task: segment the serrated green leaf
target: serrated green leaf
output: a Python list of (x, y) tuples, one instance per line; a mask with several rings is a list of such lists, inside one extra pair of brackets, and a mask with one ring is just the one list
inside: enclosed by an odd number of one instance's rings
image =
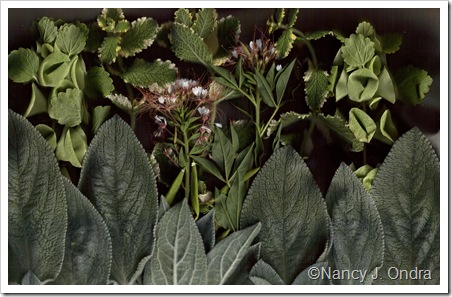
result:
[(116, 61), (116, 59), (121, 48), (120, 44), (120, 37), (118, 36), (108, 36), (110, 37), (106, 37), (102, 43), (101, 47), (99, 49), (99, 57), (102, 63), (110, 64)]
[(274, 268), (285, 284), (290, 284), (300, 272), (323, 256), (327, 248), (330, 235), (329, 236), (328, 216), (324, 199), (307, 166), (303, 160), (293, 148), (288, 146), (275, 151), (259, 172), (253, 182), (243, 205), (240, 220), (240, 229), (244, 228), (258, 222), (262, 222), (262, 228), (258, 238), (262, 244), (261, 258)]
[(69, 56), (76, 55), (83, 51), (86, 43), (87, 37), (82, 30), (73, 24), (65, 25), (59, 28), (58, 33), (56, 37), (55, 44), (61, 51)]
[(221, 285), (226, 284), (229, 279), (234, 273), (239, 266), (240, 262), (245, 256), (254, 239), (259, 233), (262, 225), (258, 223), (254, 225), (242, 230), (233, 233), (222, 240), (207, 254), (208, 271), (207, 273), (208, 277), (207, 284), (212, 285)]
[(333, 235), (333, 241), (332, 250), (329, 256), (329, 263), (332, 269), (342, 271), (367, 271), (366, 275), (359, 278), (333, 279), (333, 283), (343, 285), (370, 284), (374, 281), (372, 277), (383, 264), (384, 249), (383, 228), (375, 203), (369, 194), (358, 179), (348, 167), (342, 162), (334, 176), (325, 198), (330, 216), (332, 221)]
[(200, 234), (193, 219), (186, 200), (184, 200), (168, 210), (156, 227), (156, 246), (153, 254), (145, 269), (143, 280), (144, 284), (167, 285), (203, 285), (207, 284), (207, 259), (205, 254), (203, 242)]
[(375, 53), (374, 44), (369, 38), (362, 35), (358, 35), (352, 34), (349, 38), (345, 39), (344, 44), (341, 48), (342, 56), (345, 62), (349, 65), (353, 67), (363, 67), (367, 62), (371, 60)]
[(96, 134), (98, 130), (105, 121), (109, 118), (110, 114), (111, 106), (98, 106), (93, 109), (93, 123), (92, 130), (93, 134)]
[(337, 116), (333, 116), (329, 115), (325, 116), (323, 115), (318, 115), (317, 120), (326, 126), (332, 131), (343, 141), (349, 146), (352, 151), (357, 152), (361, 152), (363, 149), (363, 143), (358, 140), (353, 133), (345, 120)]
[[(375, 97), (380, 84), (379, 78), (370, 70), (366, 68), (354, 70), (349, 76), (347, 82), (347, 89), (350, 100), (357, 102), (362, 102), (371, 100)], [(381, 91), (390, 98), (391, 98), (390, 94), (383, 87), (381, 87)], [(386, 76), (381, 78), (383, 79), (383, 83), (387, 83)]]
[(260, 71), (256, 69), (254, 77), (257, 83), (257, 88), (261, 96), (264, 103), (270, 107), (276, 107), (276, 103), (274, 98), (273, 96), (273, 92), (269, 84), (266, 79)]
[(285, 14), (285, 9), (283, 8), (276, 8), (275, 11), (275, 20), (278, 26), (281, 25), (283, 20), (284, 20)]
[(216, 10), (213, 8), (203, 8), (197, 12), (195, 16), (195, 19), (191, 28), (194, 30), (197, 35), (204, 39), (205, 38), (214, 30), (217, 22), (217, 18), (218, 16)]
[(103, 124), (94, 138), (87, 153), (81, 173), (79, 184), (79, 188), (90, 200), (99, 212), (107, 225), (112, 239), (113, 259), (112, 269), (110, 278), (120, 284), (128, 284), (142, 259), (151, 254), (153, 245), (154, 227), (157, 221), (158, 201), (157, 187), (153, 172), (144, 149), (137, 139), (129, 125), (119, 118), (118, 115)]
[(33, 80), (37, 81), (37, 74), (39, 67), (40, 63), (38, 55), (33, 51), (29, 49), (20, 48), (17, 50), (13, 50), (8, 56), (8, 77), (12, 80), (17, 83), (25, 83)]
[(70, 71), (71, 61), (68, 55), (55, 51), (47, 56), (41, 63), (39, 67), (38, 74), (38, 81), (41, 86), (50, 87), (56, 87), (60, 86), (65, 78), (66, 78)]
[(193, 23), (192, 18), (192, 16), (188, 9), (180, 8), (175, 13), (175, 17), (174, 22), (177, 23), (184, 25), (188, 27), (191, 27)]
[(196, 221), (196, 224), (202, 237), (203, 242), (206, 254), (208, 253), (214, 248), (215, 244), (215, 209), (212, 209), (205, 215)]
[(52, 43), (55, 39), (58, 33), (58, 29), (50, 18), (46, 17), (44, 17), (40, 19), (38, 23), (38, 27), (39, 33), (42, 39), (43, 43)]
[(277, 132), (276, 138), (280, 138), (281, 137), (281, 133), (283, 129), (301, 120), (302, 120), (310, 118), (311, 114), (301, 114), (294, 112), (287, 112), (283, 114), (282, 113), (279, 120), (278, 121), (274, 120), (271, 122), (268, 128), (266, 133), (269, 138), (273, 133)]
[(69, 162), (75, 167), (81, 168), (83, 160), (86, 154), (87, 148), (87, 140), (86, 135), (81, 127), (77, 126), (72, 128), (66, 127), (64, 129), (57, 144), (56, 151), (56, 155), (58, 160), (65, 161)]
[(361, 142), (369, 143), (373, 137), (375, 133), (376, 129), (376, 125), (372, 118), (365, 112), (358, 108), (352, 108), (349, 112), (349, 127), (357, 139)]
[(98, 66), (93, 66), (95, 67), (90, 68), (85, 77), (85, 85), (84, 92), (89, 98), (94, 99), (104, 98), (111, 93), (114, 89), (113, 81), (108, 72), (102, 67)]
[(250, 273), (249, 279), (250, 278), (254, 285), (284, 285), (285, 283), (274, 269), (274, 268), (267, 263), (261, 259), (254, 265)]
[(358, 26), (355, 32), (359, 35), (360, 34), (364, 36), (365, 37), (371, 37), (375, 36), (375, 31), (373, 27), (369, 22), (363, 21)]
[(295, 24), (296, 23), (299, 11), (299, 9), (297, 8), (291, 8), (287, 9), (287, 26), (289, 27), (293, 27)]
[(404, 103), (414, 105), (418, 105), (422, 100), (427, 92), (428, 92), (433, 81), (433, 79), (429, 76), (427, 71), (409, 65), (399, 70), (395, 76), (395, 79), (397, 83), (398, 91), (398, 99)]
[(67, 89), (66, 92), (61, 92), (55, 97), (51, 98), (50, 105), (51, 112), (50, 110), (51, 117), (57, 120), (59, 124), (69, 126), (67, 127), (72, 127), (76, 126), (80, 124), (82, 120), (82, 110), (83, 92), (78, 89)]
[(307, 104), (312, 111), (319, 111), (322, 107), (327, 97), (329, 90), (329, 84), (328, 75), (323, 70), (319, 69), (313, 69), (307, 71), (304, 76), (306, 100)]
[(122, 35), (121, 43), (121, 47), (119, 53), (121, 56), (126, 57), (133, 56), (145, 49), (151, 46), (157, 34), (158, 28), (158, 23), (151, 18), (142, 17), (132, 22), (131, 29)]
[(282, 101), (285, 91), (292, 73), (292, 70), (295, 64), (296, 60), (295, 58), (290, 64), (285, 67), (284, 68), (280, 73), (276, 75), (277, 79), (276, 86), (276, 101), (278, 105), (280, 105)]
[(193, 62), (197, 62), (203, 64), (208, 64), (212, 62), (212, 55), (209, 50), (207, 46), (203, 41), (202, 38), (197, 35), (194, 30), (184, 25), (178, 23), (174, 23), (172, 29), (171, 33), (171, 37), (172, 49), (178, 58), (184, 61)]
[[(438, 285), (440, 281), (440, 168), (439, 161), (429, 141), (416, 127), (400, 137), (395, 143), (380, 168), (374, 181), (371, 194), (375, 201), (383, 224), (385, 243), (385, 255), (384, 264), (380, 271), (378, 279), (373, 282), (377, 284), (389, 284)], [(394, 278), (395, 273), (402, 270), (423, 272), (423, 277), (413, 278)]]
[(276, 51), (279, 56), (280, 60), (288, 56), (293, 46), (294, 41), (296, 40), (296, 36), (293, 33), (293, 29), (291, 28), (287, 28), (289, 29), (284, 30), (279, 38), (275, 44)]
[(122, 9), (120, 8), (105, 8), (102, 10), (102, 14), (105, 18), (109, 18), (116, 22), (117, 22), (124, 19), (125, 17)]
[(107, 98), (111, 100), (113, 104), (122, 110), (128, 113), (131, 113), (133, 110), (132, 104), (128, 98), (121, 94), (112, 94), (114, 93), (111, 94), (106, 96)]
[(118, 21), (113, 31), (115, 33), (124, 33), (128, 31), (131, 27), (131, 25), (129, 21), (125, 20), (120, 20), (122, 21)]
[(25, 275), (31, 270), (43, 283), (56, 278), (60, 271), (63, 262), (65, 238), (67, 223), (67, 214), (66, 197), (63, 183), (54, 153), (39, 132), (23, 117), (9, 110), (8, 115), (8, 283), (20, 283)]
[[(328, 277), (329, 270), (329, 266), (328, 262), (319, 262), (312, 265), (301, 272), (296, 278), (291, 285), (331, 285), (331, 281)], [(313, 274), (313, 272), (316, 273), (317, 274)]]
[(62, 269), (56, 280), (51, 284), (60, 285), (107, 285), (109, 278), (112, 260), (111, 247), (111, 239), (106, 225), (97, 211), (85, 196), (82, 195), (79, 191), (68, 179), (64, 179), (68, 209), (68, 227), (66, 239), (66, 245), (65, 256)]
[(402, 35), (395, 33), (387, 33), (380, 36), (379, 37), (380, 41), (381, 39), (382, 51), (383, 53), (390, 54), (397, 52), (399, 50), (402, 43), (402, 39), (403, 39)]
[(37, 129), (47, 142), (51, 148), (53, 152), (53, 150), (55, 150), (57, 143), (56, 139), (56, 134), (54, 130), (50, 127), (44, 124), (37, 124), (35, 128)]
[(129, 83), (135, 86), (143, 88), (149, 87), (154, 84), (162, 86), (175, 81), (177, 77), (177, 69), (174, 64), (169, 61), (162, 61), (158, 59), (150, 63), (142, 59), (137, 58), (132, 65), (122, 75), (122, 77), (126, 83)]

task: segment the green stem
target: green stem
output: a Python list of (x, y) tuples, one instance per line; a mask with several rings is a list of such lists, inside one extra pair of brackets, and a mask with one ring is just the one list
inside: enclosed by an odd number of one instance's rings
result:
[(135, 131), (136, 124), (136, 120), (137, 114), (135, 111), (131, 111), (130, 115), (131, 119), (131, 123), (130, 125), (132, 129), (133, 130)]
[(300, 148), (300, 153), (303, 154), (307, 140), (310, 138), (314, 130), (316, 122), (316, 116), (314, 113), (314, 115), (310, 122), (310, 125), (307, 132), (304, 137)]
[(256, 93), (255, 116), (255, 124), (257, 132), (260, 136), (261, 131), (260, 128), (260, 106), (261, 100), (258, 90)]
[(187, 133), (185, 130), (183, 133), (184, 147), (185, 161), (186, 159), (185, 170), (185, 199), (189, 200), (190, 196), (190, 185), (191, 165), (189, 153), (190, 152), (188, 138)]
[[(314, 49), (310, 41), (306, 39), (306, 37), (304, 33), (297, 29), (292, 27), (293, 33), (298, 36), (301, 40), (301, 41), (305, 43), (311, 55), (313, 64), (316, 69), (318, 68), (318, 62), (316, 54)], [(280, 25), (280, 28), (284, 29), (288, 29), (289, 28), (285, 25)]]
[(260, 137), (263, 137), (267, 130), (272, 120), (273, 120), (277, 113), (279, 109), (279, 106), (276, 106), (276, 107), (267, 123), (266, 124), (260, 134)]

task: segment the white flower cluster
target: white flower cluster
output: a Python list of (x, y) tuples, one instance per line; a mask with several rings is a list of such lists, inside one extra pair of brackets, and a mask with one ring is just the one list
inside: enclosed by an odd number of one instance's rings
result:
[(193, 94), (197, 97), (205, 97), (207, 94), (207, 90), (202, 88), (201, 86), (196, 86), (198, 87), (193, 87), (192, 90)]

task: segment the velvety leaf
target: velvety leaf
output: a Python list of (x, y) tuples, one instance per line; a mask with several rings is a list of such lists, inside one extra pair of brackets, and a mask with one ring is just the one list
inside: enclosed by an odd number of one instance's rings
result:
[(307, 70), (304, 77), (305, 87), (306, 101), (309, 107), (313, 111), (319, 111), (322, 107), (325, 101), (329, 91), (329, 85), (328, 76), (324, 71), (317, 69)]
[(207, 284), (207, 259), (205, 254), (203, 242), (186, 200), (184, 200), (168, 210), (156, 227), (156, 245), (150, 261), (145, 269), (144, 280), (144, 284), (165, 285), (200, 285)]
[(249, 274), (254, 265), (257, 263), (260, 257), (261, 244), (260, 242), (251, 246), (247, 251), (245, 255), (240, 262), (232, 275), (228, 279), (225, 285), (253, 285), (253, 282), (249, 279)]
[[(379, 87), (379, 80), (377, 76), (369, 69), (364, 68), (353, 71), (349, 76), (347, 84), (348, 94), (349, 98), (353, 101), (358, 102), (362, 102), (371, 100), (375, 95)], [(380, 88), (383, 90), (384, 87)]]
[(205, 38), (213, 31), (217, 22), (217, 18), (218, 16), (216, 10), (213, 8), (202, 8), (196, 13), (194, 23), (193, 21), (192, 29), (194, 30), (197, 35), (204, 39)]
[(262, 244), (261, 258), (273, 267), (284, 282), (289, 285), (300, 272), (313, 263), (325, 252), (329, 236), (328, 217), (325, 202), (320, 191), (304, 161), (292, 147), (288, 146), (275, 151), (259, 172), (254, 180), (243, 205), (240, 220), (240, 228), (244, 228), (258, 222), (262, 222), (262, 228), (258, 238)]
[(174, 64), (169, 61), (162, 61), (159, 59), (157, 59), (152, 62), (148, 62), (142, 59), (137, 58), (132, 65), (121, 75), (124, 81), (138, 87), (145, 88), (149, 87), (153, 84), (157, 84), (163, 86), (168, 83), (174, 82), (177, 77), (177, 69)]
[(50, 105), (50, 112), (51, 117), (57, 120), (59, 124), (68, 126), (69, 127), (74, 127), (80, 124), (82, 120), (82, 115), (83, 93), (80, 89), (67, 89), (66, 92), (61, 92), (55, 97), (51, 98)]
[(348, 124), (345, 120), (337, 116), (333, 116), (329, 115), (326, 116), (322, 115), (318, 115), (317, 119), (321, 123), (325, 125), (330, 130), (350, 147), (353, 152), (359, 152), (363, 150), (363, 143), (358, 140), (353, 133)]
[(38, 86), (34, 83), (32, 83), (32, 93), (30, 102), (24, 114), (25, 117), (30, 117), (34, 115), (41, 114), (47, 112), (48, 108), (47, 103), (47, 98), (43, 95)]
[(93, 123), (92, 130), (94, 134), (96, 134), (98, 130), (105, 121), (109, 118), (110, 114), (111, 106), (98, 106), (93, 109)]
[(60, 52), (53, 52), (46, 57), (41, 63), (39, 67), (38, 74), (38, 78), (40, 86), (49, 87), (58, 87), (66, 77), (69, 73), (71, 64), (69, 56)]
[(56, 37), (55, 44), (61, 51), (69, 56), (76, 55), (83, 51), (85, 46), (87, 37), (82, 30), (76, 26), (72, 24), (66, 24), (59, 28), (58, 33)]
[(362, 279), (347, 278), (341, 279), (333, 279), (333, 283), (344, 285), (371, 284), (373, 280), (372, 276), (383, 264), (384, 248), (383, 229), (380, 217), (374, 201), (355, 175), (344, 163), (341, 163), (332, 180), (325, 198), (330, 216), (332, 221), (333, 235), (333, 241), (332, 250), (329, 256), (329, 263), (332, 269), (342, 271), (367, 271), (366, 277)]
[(291, 50), (293, 46), (293, 44), (296, 39), (296, 37), (294, 33), (292, 28), (287, 28), (289, 29), (284, 30), (279, 38), (275, 44), (276, 51), (279, 56), (280, 59), (287, 57)]
[(206, 253), (210, 252), (213, 248), (215, 244), (215, 209), (212, 209), (205, 215), (196, 221), (196, 224), (199, 230), (203, 240), (204, 246)]
[(378, 77), (379, 82), (378, 87), (376, 94), (378, 96), (380, 96), (388, 101), (392, 103), (395, 103), (397, 95), (397, 88), (395, 84), (395, 82), (392, 77), (386, 66), (384, 66), (381, 72)]
[(267, 263), (263, 260), (261, 259), (254, 265), (250, 273), (250, 278), (252, 282), (256, 285), (285, 285), (284, 281), (281, 278), (275, 270)]
[(85, 87), (84, 91), (87, 96), (92, 99), (97, 99), (104, 98), (112, 92), (115, 88), (113, 84), (113, 81), (108, 72), (102, 67), (96, 66), (90, 68), (85, 77)]
[(349, 113), (349, 127), (357, 139), (361, 142), (369, 143), (373, 137), (375, 133), (376, 129), (376, 125), (372, 118), (368, 115), (362, 110), (358, 108), (352, 108)]
[(175, 13), (175, 17), (174, 22), (177, 23), (184, 25), (188, 27), (191, 27), (193, 23), (192, 18), (192, 16), (188, 9), (180, 8)]
[(328, 278), (329, 268), (328, 262), (319, 262), (312, 265), (301, 272), (296, 278), (291, 285), (331, 285), (331, 280)]
[(433, 81), (433, 79), (429, 76), (427, 71), (414, 67), (410, 65), (410, 66), (405, 67), (398, 71), (395, 76), (395, 79), (397, 83), (398, 91), (398, 99), (404, 103), (414, 105), (420, 104), (426, 93), (428, 92)]
[(395, 33), (386, 33), (379, 37), (381, 41), (382, 47), (382, 51), (387, 54), (391, 54), (396, 52), (399, 50), (402, 43), (402, 35)]
[(80, 168), (87, 151), (87, 140), (86, 135), (83, 130), (80, 126), (76, 126), (71, 128), (65, 127), (59, 140), (57, 144), (56, 151), (56, 155), (58, 160), (70, 162), (74, 167)]
[(107, 285), (109, 278), (112, 258), (111, 241), (107, 227), (100, 215), (91, 203), (68, 179), (64, 179), (68, 211), (68, 228), (66, 238), (66, 250), (62, 270), (53, 284), (66, 285)]
[(178, 58), (184, 61), (192, 62), (196, 62), (204, 64), (209, 64), (212, 60), (212, 55), (209, 50), (207, 46), (203, 41), (202, 38), (197, 35), (194, 30), (184, 25), (178, 23), (174, 23), (172, 28), (171, 35), (172, 49)]
[(102, 63), (110, 64), (116, 61), (116, 59), (121, 48), (120, 43), (120, 37), (118, 36), (111, 36), (104, 38), (104, 42), (103, 40), (101, 47), (99, 49), (99, 57)]
[(118, 117), (117, 115), (103, 124), (94, 138), (87, 153), (81, 173), (79, 184), (79, 190), (89, 198), (106, 222), (112, 239), (113, 257), (112, 269), (110, 278), (121, 284), (127, 284), (136, 270), (139, 263), (143, 258), (151, 254), (153, 243), (153, 230), (157, 221), (158, 201), (157, 187), (151, 166), (143, 148), (128, 125)]
[(121, 43), (121, 47), (119, 53), (121, 56), (126, 57), (133, 56), (145, 49), (151, 46), (157, 34), (158, 28), (158, 23), (151, 18), (141, 17), (131, 23), (131, 29), (122, 35)]
[(46, 17), (44, 17), (40, 19), (38, 23), (38, 27), (39, 33), (42, 39), (43, 43), (50, 43), (54, 41), (58, 33), (58, 29), (50, 18)]
[[(375, 201), (383, 224), (385, 243), (385, 253), (384, 266), (380, 269), (379, 278), (373, 282), (379, 284), (395, 284), (438, 285), (440, 281), (440, 180), (439, 161), (429, 141), (416, 127), (400, 137), (394, 144), (380, 168), (374, 181), (371, 194)], [(400, 270), (417, 271), (417, 276), (422, 269), (425, 273), (417, 279), (406, 277), (395, 277)]]
[(287, 86), (292, 73), (292, 70), (295, 64), (296, 60), (295, 58), (292, 62), (285, 67), (281, 71), (277, 76), (276, 89), (276, 101), (278, 105), (280, 105), (282, 101)]
[(43, 285), (43, 284), (39, 279), (32, 271), (28, 271), (22, 279), (21, 281), (21, 285)]
[(207, 254), (208, 272), (208, 284), (213, 285), (221, 285), (225, 284), (237, 268), (243, 258), (246, 254), (254, 239), (258, 234), (261, 228), (261, 224), (258, 223), (254, 225), (242, 230), (234, 232), (221, 241)]
[(25, 275), (30, 271), (43, 283), (56, 278), (60, 271), (63, 262), (67, 220), (67, 210), (65, 190), (58, 166), (54, 154), (45, 140), (35, 128), (23, 117), (9, 110), (8, 115), (8, 254), (8, 283), (20, 283)]
[(374, 44), (369, 38), (362, 35), (358, 35), (352, 34), (349, 38), (345, 39), (344, 44), (341, 48), (342, 56), (346, 63), (351, 66), (356, 67), (361, 67), (369, 61), (371, 60), (375, 53)]
[(37, 129), (47, 142), (53, 151), (55, 149), (57, 145), (56, 139), (56, 134), (54, 130), (50, 127), (44, 124), (38, 124), (35, 128)]
[(25, 83), (33, 80), (37, 81), (37, 73), (39, 66), (40, 61), (38, 55), (33, 51), (29, 49), (20, 48), (11, 52), (8, 56), (8, 78), (12, 80), (17, 83)]

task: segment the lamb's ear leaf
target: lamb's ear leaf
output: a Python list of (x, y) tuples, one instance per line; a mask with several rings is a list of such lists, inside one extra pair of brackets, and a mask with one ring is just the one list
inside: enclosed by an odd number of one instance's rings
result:
[(210, 212), (195, 222), (201, 234), (203, 241), (206, 253), (209, 253), (213, 248), (215, 244), (215, 209), (212, 209)]
[(22, 279), (21, 281), (21, 285), (41, 285), (43, 284), (39, 279), (32, 271), (28, 271)]
[(207, 259), (205, 254), (203, 242), (186, 200), (175, 205), (168, 210), (156, 227), (156, 246), (150, 260), (147, 264), (144, 273), (143, 280), (144, 284), (148, 284), (163, 285), (167, 284), (176, 285), (203, 285), (207, 284)]
[[(374, 284), (423, 284), (434, 285), (440, 283), (440, 182), (439, 161), (429, 141), (416, 127), (400, 137), (394, 144), (391, 150), (378, 171), (371, 190), (371, 194), (375, 201), (383, 224), (385, 244), (385, 255), (384, 264), (380, 271), (389, 271), (393, 277), (395, 272), (402, 270), (415, 270), (423, 275), (417, 279), (392, 279), (388, 277), (388, 273), (379, 273), (380, 278), (374, 281)], [(391, 267), (397, 267), (396, 271)]]
[[(331, 285), (331, 280), (328, 278), (329, 268), (328, 262), (317, 262), (304, 270), (299, 274), (293, 282), (292, 285)], [(312, 272), (317, 273), (312, 275)]]
[(226, 285), (233, 285), (231, 284), (240, 285), (251, 285), (254, 283), (250, 280), (249, 275), (251, 270), (254, 266), (260, 259), (261, 243), (259, 242), (251, 246), (250, 246), (245, 255), (242, 259), (238, 265), (238, 267), (230, 277), (226, 283)]
[(112, 245), (110, 236), (106, 225), (102, 218), (92, 204), (69, 180), (65, 178), (64, 182), (68, 207), (68, 229), (66, 237), (66, 251), (62, 269), (56, 280), (51, 284), (62, 285), (106, 285), (108, 282), (111, 268), (112, 258)]
[(367, 271), (366, 279), (355, 279), (351, 278), (347, 279), (333, 280), (334, 284), (345, 284), (349, 285), (358, 284), (371, 284), (373, 279), (371, 273), (375, 271), (382, 266), (384, 251), (383, 229), (380, 217), (377, 210), (375, 203), (362, 184), (348, 166), (342, 163), (336, 172), (326, 195), (326, 200), (329, 214), (332, 220), (333, 236), (333, 242), (332, 251), (329, 255), (329, 262), (332, 269), (343, 271), (348, 270)]
[(258, 222), (262, 222), (262, 230), (256, 239), (262, 243), (261, 258), (275, 269), (286, 285), (292, 283), (296, 276), (307, 267), (315, 262), (327, 250), (330, 233), (328, 216), (325, 202), (319, 189), (315, 182), (313, 177), (304, 161), (292, 147), (288, 146), (276, 150), (259, 172), (253, 183), (243, 204), (240, 221), (240, 228), (242, 229)]
[(284, 282), (275, 270), (269, 264), (262, 260), (259, 260), (253, 267), (250, 273), (250, 278), (252, 282), (256, 285), (284, 285), (285, 283)]
[(65, 190), (63, 182), (54, 153), (46, 141), (36, 129), (23, 117), (9, 109), (8, 118), (8, 242), (9, 258), (8, 277), (9, 283), (21, 283), (23, 277), (30, 271), (42, 282), (55, 279), (60, 272), (64, 257), (67, 222), (67, 210)]
[(254, 239), (258, 234), (261, 228), (261, 224), (258, 223), (254, 225), (242, 230), (234, 232), (221, 241), (207, 254), (208, 270), (208, 284), (215, 285), (224, 285), (234, 273), (243, 258), (246, 254)]
[(109, 230), (113, 244), (113, 259), (111, 275), (111, 279), (120, 284), (128, 284), (140, 261), (152, 252), (154, 227), (157, 221), (158, 203), (157, 187), (152, 168), (149, 162), (145, 151), (134, 134), (133, 130), (119, 116), (115, 116), (103, 124), (92, 141), (85, 158), (79, 183), (79, 189), (90, 199), (105, 221)]

